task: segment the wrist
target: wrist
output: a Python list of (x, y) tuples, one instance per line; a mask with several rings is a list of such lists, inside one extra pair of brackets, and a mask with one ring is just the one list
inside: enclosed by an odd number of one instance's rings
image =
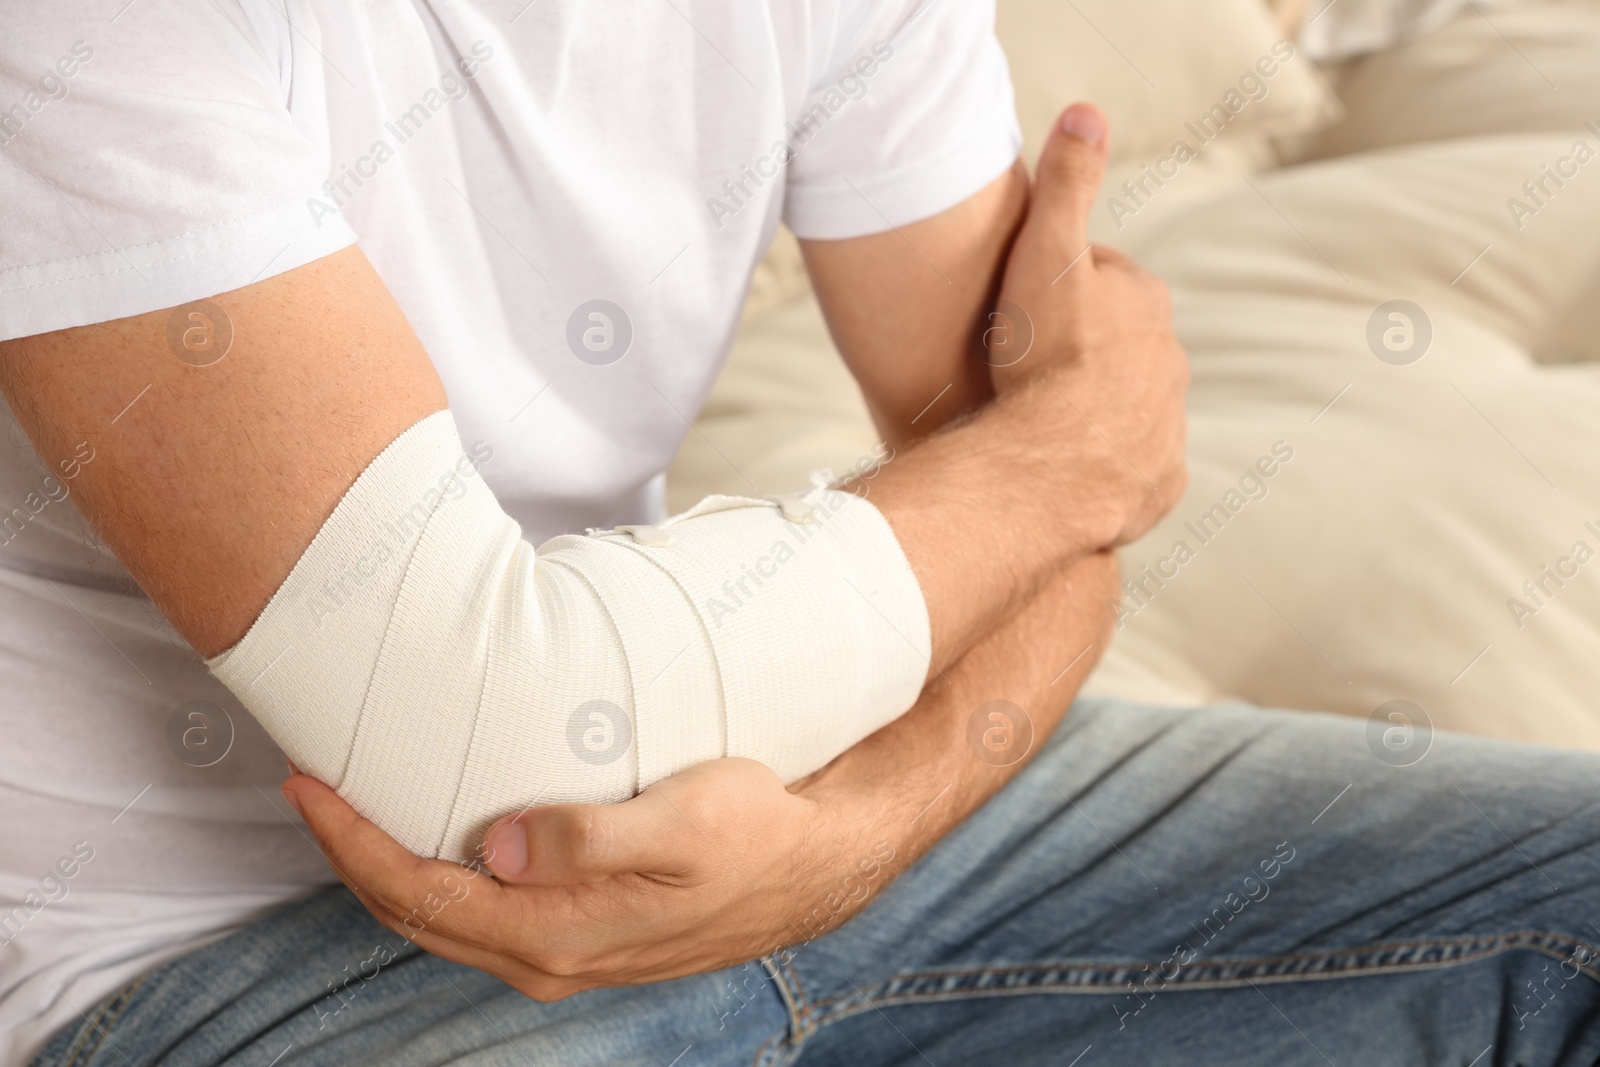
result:
[(1019, 483), (1028, 486), (1030, 496), (1037, 502), (1055, 538), (1057, 566), (1069, 565), (1088, 555), (1118, 544), (1149, 486), (1105, 432), (1073, 398), (1074, 389), (1083, 385), (1070, 366), (1054, 364), (1011, 382), (1000, 392), (995, 405), (1012, 434), (1035, 443), (1015, 457)]
[(777, 942), (790, 953), (838, 928), (860, 911), (899, 871), (900, 844), (881, 832), (884, 823), (875, 823), (870, 809), (879, 808), (871, 794), (844, 787), (843, 783), (822, 780), (827, 770), (812, 776), (798, 794), (810, 805), (805, 835), (792, 856)]
[(991, 383), (995, 395), (1001, 397), (1018, 393), (1040, 383), (1047, 383), (1062, 377), (1066, 366), (1070, 361), (1036, 357), (1032, 358), (1023, 357), (1008, 363), (991, 362), (989, 366)]

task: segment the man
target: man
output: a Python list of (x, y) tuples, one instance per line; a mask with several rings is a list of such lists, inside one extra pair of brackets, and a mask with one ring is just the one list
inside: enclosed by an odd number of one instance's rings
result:
[[(1569, 819), (1587, 800), (1588, 759), (1544, 756), (1494, 822), (1519, 838), (1554, 822), (1523, 868), (1455, 808), (1448, 775), (1517, 782), (1534, 756), (1453, 742), (1403, 783), (1378, 780), (1347, 724), (1251, 713), (1085, 707), (1013, 785), (844, 931), (838, 926), (1011, 778), (1052, 729), (1104, 639), (1110, 547), (1144, 530), (1180, 486), (1182, 365), (1159, 288), (1114, 253), (1086, 250), (1082, 224), (1104, 161), (1104, 120), (1072, 108), (1047, 150), (1034, 209), (999, 277), (1025, 198), (1002, 69), (983, 9), (815, 3), (786, 13), (719, 5), (610, 13), (575, 4), (500, 11), (246, 5), (120, 12), (114, 37), (66, 70), (53, 64), (54, 15), (31, 16), (12, 45), (55, 72), (5, 147), (30, 206), (7, 264), (5, 395), (41, 459), (55, 471), (90, 444), (70, 484), (78, 506), (190, 647), (211, 656), (242, 638), (356, 478), (400, 432), (450, 403), (467, 439), (486, 442), (483, 476), (535, 542), (562, 530), (658, 519), (655, 480), (709, 382), (748, 274), (782, 203), (840, 343), (889, 442), (907, 445), (930, 419), (975, 414), (897, 457), (871, 488), (918, 572), (933, 629), (936, 671), (917, 706), (792, 791), (748, 761), (706, 762), (622, 805), (539, 807), (491, 831), (488, 875), (412, 858), (310, 778), (285, 786), (341, 875), (391, 930), (371, 923), (339, 892), (292, 906), (123, 988), (92, 923), (135, 903), (157, 910), (118, 950), (132, 977), (312, 882), (267, 873), (305, 858), (295, 827), (239, 835), (265, 808), (211, 812), (170, 782), (159, 807), (127, 791), (98, 824), (132, 836), (147, 862), (124, 864), (84, 914), (39, 907), (31, 922), (73, 932), (12, 972), (8, 1005), (32, 1045), (64, 1022), (39, 1062), (503, 1062), (990, 1061), (1057, 1062), (1095, 1043), (1121, 1057), (1194, 1045), (1196, 1018), (1229, 1019), (1215, 1056), (1292, 1062), (1310, 1049), (1425, 1048), (1449, 1008), (1435, 966), (1487, 996), (1539, 952), (1572, 972), (1546, 1020), (1582, 1018), (1594, 1002), (1581, 918), (1585, 882), (1596, 856)], [(131, 719), (104, 693), (16, 723), (44, 773), (12, 790), (93, 810), (98, 795), (61, 768), (59, 722)], [(37, 634), (98, 574), (63, 552), (59, 537), (16, 556), (18, 615)], [(186, 649), (108, 638), (103, 668), (122, 657), (167, 693), (217, 692)], [(1036, 331), (1027, 357), (991, 371), (971, 351), (996, 293)], [(1342, 1019), (1265, 1027), (1256, 1002), (1300, 1020), (1324, 1002), (1311, 982), (1263, 993), (1250, 984), (1373, 973)], [(139, 742), (109, 726), (89, 735), (112, 783)], [(18, 636), (17, 677), (66, 678), (42, 642)], [(1411, 813), (1445, 835), (1401, 870)], [(254, 748), (214, 765), (249, 786), (269, 745)], [(1035, 736), (1032, 744), (969, 745), (972, 723)], [(45, 807), (32, 834), (72, 838), (65, 807)], [(541, 1006), (454, 959), (545, 1001), (597, 986), (638, 985)], [(1559, 1023), (1525, 1038), (1534, 1054), (1567, 1040)], [(1466, 1053), (1482, 1027), (1456, 1027), (1441, 1047)], [(664, 983), (765, 954), (764, 966)], [(189, 894), (210, 914), (180, 917), (170, 902)], [(1318, 813), (1344, 786), (1351, 815)], [(1354, 888), (1332, 893), (1326, 867), (1349, 873)]]

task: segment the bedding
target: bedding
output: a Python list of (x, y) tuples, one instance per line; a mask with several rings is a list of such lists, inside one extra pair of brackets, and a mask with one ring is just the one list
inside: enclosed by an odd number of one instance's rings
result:
[[(1122, 140), (1090, 236), (1130, 252), (1172, 283), (1179, 335), (1192, 354), (1191, 487), (1172, 515), (1122, 556), (1131, 592), (1113, 606), (1121, 625), (1087, 692), (1169, 703), (1244, 701), (1365, 716), (1387, 728), (1390, 701), (1407, 700), (1420, 712), (1415, 725), (1597, 750), (1600, 738), (1600, 466), (1592, 460), (1600, 424), (1600, 40), (1600, 6), (1588, 0), (1528, 1), (1503, 11), (1465, 10), (1436, 31), (1395, 49), (1328, 69), (1343, 102), (1303, 110), (1299, 126), (1255, 137), (1242, 125), (1209, 145), (1129, 215), (1110, 208), (1150, 159), (1128, 145), (1161, 145), (1161, 115)], [(830, 348), (820, 315), (791, 262), (788, 288), (751, 307), (727, 368), (668, 480), (668, 498), (691, 499), (736, 482), (725, 455), (759, 485), (802, 484), (808, 467), (848, 468), (876, 442), (858, 394)], [(1108, 46), (1085, 31), (1057, 58), (1016, 47), (1028, 28), (1028, 4), (1001, 4), (1022, 115), (1050, 114), (1068, 98), (1039, 96), (1054, 68), (1034, 76), (1030, 64), (1068, 64), (1082, 48)], [(786, 253), (781, 245), (762, 270), (774, 277)]]
[(1397, 48), (1329, 69), (1343, 103), (1341, 119), (1307, 136), (1291, 159), (1325, 158), (1423, 141), (1540, 130), (1571, 132), (1600, 117), (1600, 17), (1595, 0), (1526, 0), (1505, 10), (1470, 10), (1428, 36)]
[[(1133, 692), (1146, 674), (1201, 698), (1371, 715), (1391, 699), (1411, 700), (1439, 727), (1548, 743), (1600, 747), (1593, 664), (1600, 662), (1600, 567), (1585, 566), (1600, 546), (1600, 472), (1591, 451), (1600, 434), (1600, 369), (1573, 348), (1541, 363), (1546, 344), (1572, 333), (1570, 311), (1591, 300), (1600, 272), (1600, 180), (1572, 183), (1519, 231), (1504, 205), (1506, 194), (1571, 148), (1570, 134), (1510, 134), (1417, 145), (1284, 170), (1197, 206), (1127, 248), (1172, 283), (1182, 339), (1192, 355), (1191, 487), (1174, 513), (1123, 556), (1133, 590), (1118, 607), (1122, 629), (1094, 689)], [(1266, 489), (1238, 501), (1241, 477), (1279, 440), (1295, 451)], [(1397, 306), (1410, 325), (1393, 351), (1382, 340)], [(1196, 553), (1180, 567), (1166, 561), (1182, 542)]]
[(1319, 61), (1333, 61), (1379, 52), (1427, 35), (1450, 21), (1471, 3), (1482, 9), (1498, 9), (1505, 6), (1504, 0), (1299, 0), (1296, 6), (1300, 24), (1299, 41), (1309, 54)]

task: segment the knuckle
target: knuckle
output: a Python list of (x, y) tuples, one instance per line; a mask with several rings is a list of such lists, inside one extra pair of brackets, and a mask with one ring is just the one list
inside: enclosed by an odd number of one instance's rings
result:
[(527, 978), (518, 983), (516, 987), (523, 995), (537, 1002), (548, 1003), (562, 1000), (571, 993), (565, 984), (557, 980), (545, 978)]
[(1141, 271), (1141, 283), (1148, 297), (1156, 306), (1164, 311), (1170, 310), (1171, 302), (1171, 294), (1170, 287), (1166, 281), (1157, 275)]
[(715, 796), (702, 789), (690, 789), (674, 799), (683, 816), (693, 828), (703, 831), (714, 823), (718, 806)]
[(1098, 268), (1107, 268), (1121, 266), (1124, 261), (1123, 255), (1118, 251), (1110, 246), (1094, 242), (1091, 246), (1091, 254), (1094, 264)]
[(389, 920), (398, 924), (406, 917), (410, 907), (392, 888), (385, 886), (367, 891), (368, 908), (382, 920)]
[(1053, 176), (1068, 178), (1092, 175), (1098, 168), (1092, 153), (1064, 141), (1057, 151), (1046, 153), (1041, 159), (1041, 169)]
[(565, 815), (559, 837), (566, 860), (575, 867), (586, 868), (593, 866), (603, 859), (607, 845), (607, 834), (604, 822), (593, 809), (569, 810)]
[(551, 978), (568, 979), (575, 977), (584, 971), (587, 962), (571, 949), (556, 947), (541, 950), (533, 962), (538, 969)]

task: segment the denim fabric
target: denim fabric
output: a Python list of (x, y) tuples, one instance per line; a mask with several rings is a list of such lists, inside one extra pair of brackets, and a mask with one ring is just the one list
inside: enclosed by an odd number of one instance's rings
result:
[[(480, 973), (427, 956), (373, 922), (345, 890), (323, 893), (152, 973), (56, 1036), (36, 1067), (386, 1065), (639, 1065), (643, 1067), (936, 1065), (1095, 1067), (1102, 1064), (1441, 1065), (1595, 1065), (1600, 1042), (1600, 756), (1438, 734), (1420, 762), (1399, 768), (1361, 720), (1235, 707), (1183, 710), (1085, 700), (1012, 784), (891, 886), (877, 886), (878, 866), (908, 828), (885, 824), (873, 853), (812, 914), (813, 940), (741, 968), (641, 988), (593, 991), (553, 1004), (533, 1003)], [(829, 930), (839, 899), (871, 892), (877, 898), (854, 922)], [(937, 805), (945, 782), (929, 780), (925, 793)]]

